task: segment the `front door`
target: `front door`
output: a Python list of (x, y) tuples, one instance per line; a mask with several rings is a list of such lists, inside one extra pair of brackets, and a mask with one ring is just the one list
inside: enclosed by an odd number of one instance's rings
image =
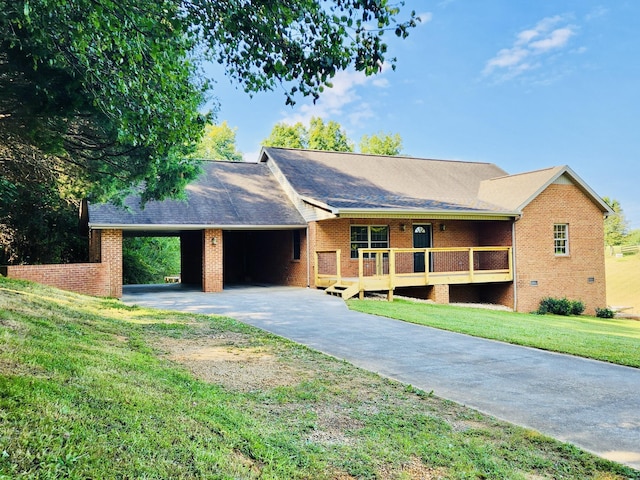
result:
[[(413, 248), (431, 248), (431, 224), (416, 225), (413, 225)], [(426, 263), (425, 254), (424, 252), (414, 252), (414, 272), (425, 272)]]

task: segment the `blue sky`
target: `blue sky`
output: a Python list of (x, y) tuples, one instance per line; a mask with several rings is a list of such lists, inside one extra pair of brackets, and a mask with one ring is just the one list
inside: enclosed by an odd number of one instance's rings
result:
[(277, 122), (307, 122), (312, 115), (339, 122), (357, 144), (362, 135), (380, 132), (399, 133), (403, 139), (403, 153), (417, 157), (492, 162), (511, 173), (567, 164), (600, 195), (619, 199), (631, 228), (640, 228), (640, 29), (640, 1), (542, 0), (453, 0), (429, 1), (407, 0), (405, 8), (419, 13), (424, 20), (404, 41), (389, 35), (389, 57), (397, 57), (397, 70), (387, 68), (372, 78), (352, 71), (340, 73), (315, 105), (302, 97), (294, 107), (285, 106), (283, 90), (256, 94), (252, 98), (229, 82), (217, 67), (210, 67), (217, 81), (213, 93), (221, 103), (217, 119), (237, 128), (237, 144), (247, 160), (256, 161), (261, 142)]

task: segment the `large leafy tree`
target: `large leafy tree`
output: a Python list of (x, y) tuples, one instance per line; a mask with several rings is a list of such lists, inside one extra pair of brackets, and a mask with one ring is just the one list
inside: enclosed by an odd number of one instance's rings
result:
[(332, 121), (324, 122), (320, 117), (312, 117), (308, 127), (299, 122), (293, 125), (282, 123), (277, 123), (273, 128), (269, 136), (261, 142), (265, 146), (332, 151), (353, 152), (353, 145), (346, 133), (339, 123)]
[(315, 117), (310, 120), (310, 124), (308, 132), (308, 148), (315, 150), (353, 152), (353, 144), (348, 138), (346, 133), (342, 127), (336, 121), (328, 121), (326, 124), (321, 118)]
[[(265, 146), (333, 151), (354, 152), (353, 144), (340, 124), (334, 121), (325, 122), (320, 118), (312, 117), (308, 127), (299, 122), (293, 125), (278, 122), (273, 128), (269, 136), (261, 143)], [(402, 137), (398, 134), (379, 133), (370, 135), (363, 135), (359, 145), (361, 153), (380, 155), (400, 155), (402, 148)]]
[(236, 140), (236, 129), (230, 127), (225, 120), (220, 125), (206, 125), (204, 134), (191, 157), (198, 159), (215, 160), (241, 161), (243, 157), (241, 152), (237, 151)]
[(402, 150), (402, 139), (399, 134), (379, 133), (378, 134), (366, 135), (366, 134), (362, 136), (359, 146), (361, 153), (380, 155), (384, 155), (395, 156), (400, 154)]
[[(398, 21), (399, 8), (385, 0), (251, 0), (0, 0), (0, 175), (3, 180), (0, 194), (37, 184), (48, 184), (55, 193), (62, 183), (72, 202), (84, 194), (96, 199), (120, 199), (131, 187), (141, 188), (143, 200), (179, 194), (185, 184), (198, 173), (197, 161), (189, 159), (208, 119), (199, 111), (209, 90), (196, 59), (210, 59), (225, 65), (227, 74), (250, 92), (283, 87), (287, 104), (294, 102), (297, 94), (317, 97), (337, 72), (350, 66), (373, 75), (387, 61), (383, 33), (389, 29), (402, 38), (416, 22), (413, 12), (402, 22)], [(0, 221), (5, 232), (16, 227), (11, 222), (20, 212), (0, 212)]]
[(628, 225), (620, 203), (618, 200), (608, 197), (603, 197), (603, 199), (611, 208), (614, 212), (614, 214), (606, 218), (604, 223), (605, 237), (605, 244), (611, 246), (623, 245), (627, 231)]

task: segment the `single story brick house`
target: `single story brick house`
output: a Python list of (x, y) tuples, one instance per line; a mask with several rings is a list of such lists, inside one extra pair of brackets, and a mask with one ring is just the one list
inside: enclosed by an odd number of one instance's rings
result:
[(180, 236), (183, 283), (199, 285), (206, 292), (220, 291), (227, 285), (248, 282), (324, 288), (346, 298), (369, 291), (400, 292), (432, 299), (438, 303), (461, 302), (498, 303), (523, 312), (535, 310), (545, 296), (562, 297), (585, 301), (588, 313), (605, 306), (604, 217), (612, 213), (606, 204), (568, 165), (511, 175), (491, 163), (453, 161), (263, 147), (257, 163), (205, 162), (202, 175), (186, 188), (187, 201), (173, 200), (150, 202), (142, 209), (136, 196), (125, 199), (126, 210), (110, 204), (89, 204), (82, 213), (90, 231), (91, 261), (109, 264), (112, 296), (122, 293), (122, 235)]

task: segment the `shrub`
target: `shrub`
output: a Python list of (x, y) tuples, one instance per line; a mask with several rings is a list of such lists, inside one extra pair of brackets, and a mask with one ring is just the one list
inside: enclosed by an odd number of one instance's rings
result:
[(611, 309), (606, 307), (604, 308), (600, 308), (596, 307), (595, 312), (596, 310), (596, 316), (599, 318), (608, 318), (606, 319), (614, 318), (615, 314), (615, 312)]
[(584, 312), (585, 308), (585, 303), (579, 300), (575, 300), (577, 301), (571, 301), (571, 315), (580, 315)]
[(543, 315), (548, 313), (567, 316), (570, 315), (579, 315), (583, 313), (585, 309), (585, 305), (584, 302), (578, 300), (574, 301), (564, 298), (560, 299), (549, 297), (541, 299), (539, 307), (536, 313)]

